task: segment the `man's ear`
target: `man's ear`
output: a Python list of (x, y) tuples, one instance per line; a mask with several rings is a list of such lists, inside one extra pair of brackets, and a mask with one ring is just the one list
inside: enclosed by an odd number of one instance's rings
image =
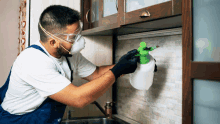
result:
[(49, 40), (49, 44), (51, 47), (58, 48), (59, 46), (59, 41), (58, 41), (54, 39), (50, 38)]

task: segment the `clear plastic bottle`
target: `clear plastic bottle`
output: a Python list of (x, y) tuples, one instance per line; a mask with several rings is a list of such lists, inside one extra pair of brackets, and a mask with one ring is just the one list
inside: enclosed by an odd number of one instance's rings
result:
[(149, 61), (147, 64), (143, 64), (137, 63), (137, 68), (134, 73), (131, 73), (130, 76), (130, 82), (133, 87), (139, 90), (148, 90), (152, 84), (153, 82), (154, 73), (155, 63), (154, 58), (149, 54), (146, 56), (151, 59)]

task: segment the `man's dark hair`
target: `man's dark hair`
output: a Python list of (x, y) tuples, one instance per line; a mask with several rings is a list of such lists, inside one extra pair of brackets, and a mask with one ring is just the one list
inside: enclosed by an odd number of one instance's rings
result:
[[(42, 12), (42, 13), (40, 17), (39, 22), (42, 26), (47, 31), (53, 34), (56, 33), (61, 33), (66, 30), (67, 30), (67, 26), (72, 24), (80, 20), (81, 19), (80, 14), (79, 12), (71, 8), (59, 5), (52, 5), (48, 7)], [(44, 33), (42, 29), (41, 29), (39, 24), (38, 23), (38, 28), (40, 36), (40, 40), (43, 42), (46, 42), (48, 40), (49, 36)]]

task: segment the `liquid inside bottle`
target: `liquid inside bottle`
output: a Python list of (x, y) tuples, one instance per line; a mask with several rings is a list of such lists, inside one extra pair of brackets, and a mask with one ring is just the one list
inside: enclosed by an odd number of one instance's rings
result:
[(150, 57), (150, 59), (148, 63), (147, 64), (143, 64), (137, 63), (137, 68), (134, 73), (130, 74), (130, 82), (133, 87), (139, 90), (148, 90), (152, 84), (153, 82), (154, 73), (155, 63), (154, 59), (149, 53), (148, 57)]

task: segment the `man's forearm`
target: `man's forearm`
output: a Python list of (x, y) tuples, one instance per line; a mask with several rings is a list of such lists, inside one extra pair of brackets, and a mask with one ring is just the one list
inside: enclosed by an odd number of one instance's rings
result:
[(109, 70), (113, 68), (115, 65), (114, 63), (114, 65), (110, 65), (100, 66), (98, 72), (98, 77), (99, 77), (105, 73)]
[(115, 81), (114, 75), (110, 70), (106, 70), (108, 71), (99, 77), (93, 80), (78, 87), (78, 90), (76, 91), (79, 95), (79, 101), (77, 101), (81, 104), (81, 108), (82, 107), (86, 106), (92, 102), (93, 102), (101, 96), (112, 86)]
[[(98, 75), (95, 79), (99, 77), (109, 70), (111, 69), (116, 65), (114, 64), (115, 65), (110, 65), (100, 66), (99, 68)], [(120, 76), (121, 77), (125, 76), (124, 75), (124, 74)]]
[[(110, 65), (100, 66), (98, 70), (98, 75), (97, 73), (93, 80), (87, 83), (80, 86), (79, 88), (80, 88), (79, 93), (81, 97), (80, 96), (81, 103), (85, 106), (89, 104), (100, 97), (101, 96), (110, 88), (115, 81), (114, 75), (110, 69), (114, 67), (116, 65), (114, 64), (115, 65)], [(121, 78), (123, 76), (122, 74)]]

